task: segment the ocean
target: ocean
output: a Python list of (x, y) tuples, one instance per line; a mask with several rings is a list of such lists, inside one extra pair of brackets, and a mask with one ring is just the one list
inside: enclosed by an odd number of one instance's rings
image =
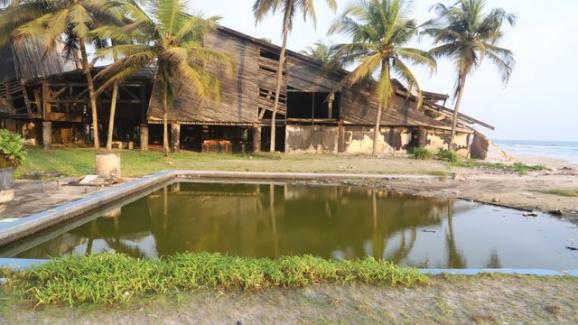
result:
[(578, 142), (560, 141), (538, 141), (516, 140), (493, 140), (493, 142), (499, 146), (509, 154), (514, 156), (518, 154), (523, 155), (546, 157), (564, 160), (577, 164), (578, 164)]

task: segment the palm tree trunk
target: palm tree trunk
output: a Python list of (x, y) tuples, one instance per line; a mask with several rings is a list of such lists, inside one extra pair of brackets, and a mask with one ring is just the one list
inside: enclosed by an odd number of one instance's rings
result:
[(381, 100), (378, 105), (378, 109), (375, 128), (374, 131), (372, 157), (377, 157), (377, 153), (378, 137), (380, 133), (380, 128), (382, 116), (383, 106), (381, 102)]
[(165, 80), (164, 84), (163, 99), (163, 148), (165, 156), (168, 156), (170, 150), (169, 145), (168, 124), (168, 81)]
[[(386, 97), (385, 100), (379, 100), (378, 109), (375, 127), (374, 131), (373, 144), (372, 157), (377, 157), (377, 143), (378, 137), (380, 133), (380, 129), (382, 116), (384, 106), (387, 107), (389, 100), (389, 91), (388, 94), (382, 94)], [(389, 66), (389, 60), (383, 60), (381, 64), (381, 77), (386, 73), (386, 78), (390, 79)], [(384, 104), (385, 101), (385, 106)]]
[(460, 107), (464, 88), (466, 79), (466, 77), (464, 74), (460, 74), (456, 100), (453, 117), (452, 123), (452, 127), (450, 140), (448, 146), (448, 150), (453, 150), (455, 138), (456, 133)]
[(81, 54), (82, 64), (82, 68), (86, 78), (88, 87), (89, 101), (92, 114), (92, 120), (94, 136), (94, 147), (97, 152), (100, 148), (99, 134), (98, 125), (98, 116), (96, 100), (96, 94), (90, 66), (88, 60), (85, 42), (84, 38), (79, 38), (79, 42)]
[[(115, 121), (116, 110), (118, 97), (119, 87), (119, 83), (114, 81), (113, 87), (111, 103), (108, 129), (106, 149), (108, 154), (112, 152), (112, 146), (113, 136)], [(113, 59), (116, 63), (117, 59), (116, 50), (113, 54)], [(114, 41), (113, 44), (114, 46)]]
[(286, 50), (287, 46), (290, 22), (290, 16), (291, 10), (289, 9), (290, 5), (286, 5), (285, 12), (283, 28), (283, 35), (282, 46), (280, 54), (278, 67), (277, 74), (276, 86), (275, 99), (272, 113), (271, 124), (271, 135), (270, 152), (275, 152), (276, 148), (276, 116), (279, 104), (280, 95), (282, 86), (284, 65), (285, 65), (286, 54)]
[(112, 151), (112, 147), (113, 135), (115, 120), (117, 102), (119, 86), (117, 81), (113, 85), (112, 98), (111, 102), (109, 122), (108, 129), (107, 139), (107, 143), (106, 147), (107, 153), (111, 153)]

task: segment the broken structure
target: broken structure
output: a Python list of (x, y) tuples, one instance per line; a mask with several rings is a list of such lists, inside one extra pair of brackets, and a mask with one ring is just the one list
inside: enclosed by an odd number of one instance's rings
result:
[[(203, 151), (246, 152), (269, 148), (272, 111), (275, 95), (275, 84), (280, 48), (272, 44), (226, 28), (221, 27), (206, 38), (206, 46), (228, 52), (236, 66), (233, 78), (226, 78), (224, 71), (215, 71), (222, 75), (220, 101), (200, 100), (186, 82), (177, 88), (169, 113), (172, 147)], [(29, 142), (49, 147), (54, 144), (86, 144), (92, 141), (91, 118), (86, 83), (82, 72), (58, 53), (46, 55), (40, 43), (25, 42), (19, 45), (0, 49), (0, 126), (22, 134)], [(319, 62), (296, 52), (288, 51), (277, 119), (277, 150), (285, 152), (371, 154), (377, 106), (370, 84), (344, 89), (328, 100), (328, 95), (346, 75), (346, 70), (326, 72)], [(383, 115), (378, 141), (380, 154), (404, 152), (414, 147), (423, 147), (434, 151), (446, 147), (449, 140), (453, 111), (445, 107), (446, 95), (424, 92), (424, 105), (418, 109), (415, 96), (396, 81), (396, 96)], [(115, 138), (119, 146), (130, 147), (139, 146), (144, 150), (162, 143), (162, 110), (159, 93), (153, 84), (154, 68), (128, 78), (121, 85), (116, 119)], [(461, 155), (468, 155), (475, 132), (471, 125), (491, 126), (465, 115), (460, 115), (456, 140)], [(111, 89), (98, 96), (99, 124), (103, 131), (107, 127), (111, 98)], [(107, 132), (99, 132), (104, 137)]]

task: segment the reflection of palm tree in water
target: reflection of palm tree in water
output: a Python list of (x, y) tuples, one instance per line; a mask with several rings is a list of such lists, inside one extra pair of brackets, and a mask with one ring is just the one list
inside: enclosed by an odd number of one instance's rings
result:
[(275, 258), (279, 257), (279, 244), (277, 228), (276, 222), (275, 205), (275, 186), (274, 184), (270, 184), (269, 197), (270, 205), (269, 210), (270, 208), (270, 214), (272, 230), (273, 244), (273, 255)]
[(487, 268), (492, 269), (498, 269), (502, 268), (502, 264), (497, 251), (495, 250), (494, 250), (491, 255), (489, 260), (486, 265)]
[(456, 246), (456, 244), (453, 226), (453, 207), (454, 203), (453, 200), (448, 200), (448, 231), (446, 234), (446, 241), (448, 253), (448, 259), (447, 268), (461, 269), (466, 267), (466, 260), (460, 253)]

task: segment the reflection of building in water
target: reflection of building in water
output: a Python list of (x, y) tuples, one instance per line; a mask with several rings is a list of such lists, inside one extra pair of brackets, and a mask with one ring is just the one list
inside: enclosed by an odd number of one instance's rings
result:
[[(408, 197), (379, 190), (338, 186), (311, 187), (307, 186), (283, 185), (182, 183), (167, 187), (122, 208), (122, 216), (107, 215), (24, 253), (21, 257), (46, 257), (67, 254), (92, 254), (107, 251), (113, 251), (139, 257), (154, 257), (190, 251), (205, 251), (254, 257), (310, 254), (327, 258), (358, 258), (368, 256), (402, 262), (413, 251), (417, 236), (422, 234), (421, 229), (440, 226), (449, 215), (449, 223), (455, 211), (469, 207), (438, 199)], [(455, 244), (455, 237), (450, 226), (447, 236), (448, 265), (457, 266), (464, 263)], [(496, 264), (497, 256), (492, 261)]]

